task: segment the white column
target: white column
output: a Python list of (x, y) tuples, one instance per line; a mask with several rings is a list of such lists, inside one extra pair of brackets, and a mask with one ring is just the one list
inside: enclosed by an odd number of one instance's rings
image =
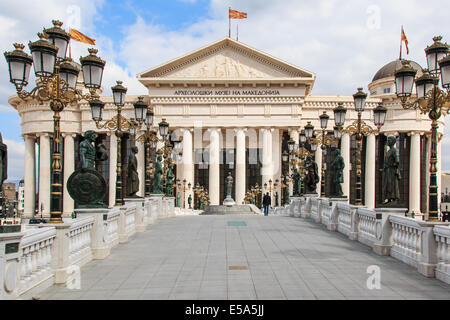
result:
[[(191, 193), (193, 199), (192, 189), (194, 185), (194, 175), (193, 152), (193, 147), (192, 134), (189, 128), (183, 131), (183, 154), (182, 158), (183, 166), (182, 165), (183, 171), (183, 175), (181, 180), (186, 179), (186, 189), (189, 182), (191, 185), (191, 190), (185, 191), (185, 197), (184, 201), (185, 205), (185, 209), (189, 207), (188, 202), (188, 198)], [(180, 195), (182, 198), (182, 193)]]
[(209, 153), (210, 157), (209, 162), (209, 193), (211, 205), (219, 205), (220, 199), (220, 162), (219, 164), (220, 156), (220, 140), (219, 129), (210, 129), (210, 148)]
[(262, 179), (262, 184), (266, 183), (269, 184), (268, 181), (272, 178), (273, 174), (272, 159), (272, 133), (270, 129), (262, 129), (263, 135), (262, 147), (263, 151), (262, 168), (261, 167), (262, 173), (261, 171)]
[(35, 147), (35, 138), (30, 135), (24, 135), (25, 143), (25, 148), (24, 187), (24, 217), (33, 217), (35, 210), (36, 184), (36, 175), (35, 168), (36, 170)]
[(421, 175), (420, 164), (420, 132), (411, 132), (410, 153), (410, 161), (409, 194), (409, 212), (411, 216), (413, 212), (415, 216), (416, 215), (420, 214), (420, 179)]
[(110, 137), (109, 161), (109, 207), (114, 207), (115, 203), (116, 187), (116, 177), (117, 171), (116, 173), (117, 161), (117, 138), (115, 134), (113, 133), (107, 133)]
[(342, 185), (342, 189), (344, 196), (347, 196), (349, 200), (350, 198), (350, 170), (351, 166), (350, 159), (350, 136), (347, 134), (343, 134), (341, 140), (341, 153), (344, 160), (345, 166), (343, 173), (344, 175), (344, 181)]
[(74, 142), (75, 134), (71, 134), (63, 133), (62, 135), (64, 138), (64, 171), (63, 200), (63, 215), (67, 216), (71, 215), (74, 209), (74, 200), (70, 196), (67, 190), (67, 182), (70, 176), (74, 172), (75, 168), (74, 147)]
[(140, 141), (136, 141), (136, 145), (138, 149), (138, 152), (136, 156), (137, 158), (137, 167), (139, 182), (139, 189), (137, 193), (138, 196), (144, 197), (145, 195), (145, 147), (144, 143)]
[(39, 210), (43, 209), (42, 212), (43, 216), (49, 217), (50, 213), (50, 205), (51, 175), (50, 160), (51, 162), (50, 147), (50, 138), (48, 133), (42, 133), (39, 138), (39, 202)]
[(374, 134), (370, 134), (367, 138), (366, 149), (366, 153), (365, 176), (365, 206), (369, 209), (375, 208), (375, 187), (376, 155), (376, 138)]
[(239, 205), (243, 203), (245, 197), (246, 185), (246, 138), (244, 130), (245, 129), (239, 128), (236, 133), (236, 171), (235, 169), (236, 175), (236, 197), (235, 202)]
[[(272, 177), (273, 183), (272, 187), (274, 188), (272, 192), (272, 206), (275, 206), (275, 193), (279, 191), (279, 186), (281, 178), (281, 166), (282, 162), (281, 151), (282, 144), (280, 130), (278, 129), (272, 129), (272, 166), (273, 172)], [(278, 178), (278, 185), (276, 189), (274, 187), (275, 182)], [(280, 200), (280, 192), (279, 194), (279, 202)]]
[(322, 160), (323, 162), (322, 155), (322, 150), (320, 146), (319, 144), (315, 153), (315, 161), (317, 164), (318, 168), (318, 172), (320, 179), (316, 186), (316, 192), (319, 196), (320, 195), (321, 187), (322, 175), (321, 177)]

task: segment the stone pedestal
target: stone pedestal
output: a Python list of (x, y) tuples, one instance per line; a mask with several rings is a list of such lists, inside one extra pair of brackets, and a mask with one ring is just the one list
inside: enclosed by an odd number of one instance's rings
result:
[(377, 219), (376, 232), (376, 240), (373, 245), (374, 252), (380, 255), (385, 256), (389, 256), (392, 247), (392, 243), (391, 239), (392, 235), (392, 227), (389, 218), (390, 215), (405, 216), (407, 209), (405, 208), (376, 208), (375, 210)]
[(289, 216), (294, 217), (294, 216), (297, 217), (299, 216), (299, 212), (300, 200), (302, 198), (293, 196), (289, 198), (291, 202), (289, 208)]
[(170, 217), (175, 217), (175, 197), (166, 197), (165, 200), (167, 204), (167, 216)]
[(110, 253), (110, 246), (104, 242), (106, 231), (104, 225), (104, 220), (106, 220), (108, 214), (111, 209), (105, 208), (94, 208), (90, 209), (76, 209), (74, 210), (77, 216), (92, 216), (94, 219), (94, 224), (91, 233), (91, 247), (94, 260), (95, 259), (105, 259)]
[(335, 202), (348, 203), (348, 197), (335, 197), (333, 198), (329, 198), (330, 203), (331, 202)]
[(224, 206), (228, 206), (228, 207), (232, 206), (236, 204), (234, 200), (230, 197), (232, 196), (228, 196), (224, 199), (223, 204)]
[(153, 202), (152, 216), (156, 219), (161, 218), (163, 214), (163, 207), (162, 209), (163, 203), (162, 205), (163, 194), (152, 194), (151, 193), (150, 198)]
[(131, 203), (136, 204), (135, 218), (136, 232), (142, 232), (146, 231), (146, 225), (144, 221), (144, 215), (145, 198), (125, 198), (124, 201), (126, 203)]
[(379, 207), (381, 208), (376, 208), (375, 211), (377, 213), (389, 214), (390, 215), (403, 216), (405, 217), (408, 211), (408, 209), (406, 208), (395, 208), (383, 207)]
[(19, 233), (8, 233), (0, 234), (0, 300), (15, 299), (18, 295), (18, 283), (20, 272), (20, 266), (19, 261), (20, 257), (20, 253), (19, 249), (21, 240), (25, 233), (17, 232)]

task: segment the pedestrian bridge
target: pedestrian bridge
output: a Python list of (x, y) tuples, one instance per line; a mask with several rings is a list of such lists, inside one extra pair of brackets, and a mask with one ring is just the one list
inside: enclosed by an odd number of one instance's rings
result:
[[(450, 299), (449, 270), (450, 227), (445, 224), (433, 224), (329, 201), (328, 199), (304, 198), (293, 199), (290, 206), (273, 210), (269, 216), (248, 214), (244, 215), (213, 215), (203, 216), (193, 211), (174, 208), (170, 200), (158, 198), (129, 202), (122, 207), (79, 213), (77, 219), (68, 219), (61, 225), (30, 227), (20, 234), (3, 234), (1, 240), (8, 253), (2, 248), (2, 299), (215, 299), (219, 300), (270, 299)], [(13, 243), (19, 243), (17, 250), (13, 250)]]

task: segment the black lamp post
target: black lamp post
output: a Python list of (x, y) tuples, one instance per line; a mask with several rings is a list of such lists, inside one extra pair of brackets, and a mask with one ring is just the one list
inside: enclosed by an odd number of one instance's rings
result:
[(122, 109), (125, 105), (125, 100), (127, 89), (122, 85), (122, 81), (117, 81), (117, 85), (112, 88), (114, 104), (116, 108), (116, 116), (102, 124), (101, 125), (102, 117), (102, 111), (104, 107), (104, 103), (99, 100), (98, 99), (90, 103), (92, 118), (95, 122), (98, 129), (102, 129), (104, 128), (114, 132), (117, 138), (117, 156), (116, 179), (116, 188), (115, 205), (119, 206), (123, 205), (122, 173), (122, 167), (121, 156), (122, 152), (121, 147), (121, 141), (124, 133), (131, 133), (140, 128), (145, 119), (146, 113), (148, 106), (143, 100), (143, 97), (139, 97), (137, 102), (134, 103), (135, 119), (129, 119), (129, 120), (122, 115)]
[[(415, 80), (416, 72), (410, 65), (408, 60), (402, 60), (403, 67), (395, 72), (396, 88), (396, 94), (401, 100), (402, 107), (405, 109), (419, 109), (423, 114), (427, 114), (432, 121), (431, 128), (431, 146), (430, 169), (430, 177), (428, 207), (428, 221), (439, 221), (438, 195), (437, 176), (437, 164), (438, 160), (437, 153), (438, 135), (437, 137), (438, 121), (442, 114), (448, 113), (450, 108), (450, 57), (448, 56), (449, 46), (448, 44), (441, 43), (442, 37), (433, 37), (434, 43), (425, 49), (428, 67), (420, 78)], [(409, 101), (412, 93), (414, 82), (416, 86), (416, 98)], [(441, 76), (442, 86), (446, 91), (439, 88), (439, 75)]]
[[(84, 79), (84, 86), (89, 89), (89, 94), (84, 94), (76, 88), (76, 81), (80, 70), (77, 65), (71, 63), (71, 59), (66, 59), (66, 51), (71, 36), (61, 28), (62, 22), (53, 19), (54, 28), (44, 29), (44, 33), (38, 33), (40, 40), (29, 43), (30, 56), (22, 50), (26, 47), (22, 44), (14, 43), (15, 51), (4, 53), (9, 69), (10, 82), (15, 85), (18, 97), (23, 100), (35, 99), (42, 103), (48, 103), (53, 113), (53, 140), (51, 185), (50, 206), (50, 223), (62, 223), (62, 200), (63, 188), (60, 119), (60, 114), (66, 105), (82, 100), (93, 101), (98, 97), (96, 90), (100, 89), (105, 61), (96, 56), (97, 49), (89, 49), (89, 55), (80, 58)], [(33, 64), (36, 77), (36, 87), (29, 92), (23, 90), (28, 83), (30, 70)]]
[[(362, 206), (362, 184), (361, 180), (362, 174), (361, 156), (362, 148), (362, 143), (363, 137), (378, 132), (373, 129), (362, 120), (362, 112), (364, 111), (366, 102), (367, 94), (363, 92), (363, 88), (358, 88), (358, 92), (353, 95), (354, 101), (354, 106), (355, 110), (358, 114), (358, 119), (344, 129), (343, 128), (346, 111), (342, 104), (339, 104), (334, 110), (335, 121), (335, 136), (340, 135), (336, 131), (340, 131), (342, 133), (347, 133), (351, 135), (355, 135), (357, 144), (356, 151), (356, 194), (355, 205)], [(374, 116), (374, 122), (379, 131), (385, 120), (387, 109), (380, 105), (373, 110)]]

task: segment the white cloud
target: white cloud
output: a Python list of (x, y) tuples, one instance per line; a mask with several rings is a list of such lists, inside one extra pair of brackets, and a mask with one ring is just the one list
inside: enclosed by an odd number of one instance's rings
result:
[[(161, 25), (146, 21), (137, 14), (134, 24), (123, 26), (124, 38), (114, 47), (111, 40), (98, 33), (95, 27), (97, 22), (109, 18), (100, 14), (104, 1), (79, 0), (67, 1), (45, 0), (40, 2), (16, 1), (0, 4), (0, 49), (11, 51), (13, 42), (27, 43), (29, 39), (36, 39), (35, 32), (40, 31), (44, 25), (48, 27), (51, 20), (57, 18), (77, 24), (76, 5), (80, 8), (79, 22), (81, 31), (96, 38), (100, 56), (107, 61), (104, 77), (104, 95), (111, 95), (110, 87), (114, 85), (116, 80), (122, 80), (129, 89), (127, 94), (142, 94), (147, 91), (136, 79), (136, 74), (220, 39), (228, 35), (228, 7), (248, 13), (248, 19), (232, 21), (232, 36), (235, 37), (236, 23), (239, 23), (239, 40), (255, 48), (315, 73), (317, 78), (312, 94), (353, 94), (360, 85), (366, 88), (376, 71), (388, 62), (398, 58), (400, 41), (400, 26), (404, 26), (408, 39), (411, 53), (408, 57), (425, 67), (424, 48), (430, 44), (433, 36), (439, 34), (450, 40), (450, 26), (447, 18), (449, 3), (444, 0), (430, 0), (426, 2), (416, 0), (342, 1), (330, 0), (308, 1), (287, 0), (273, 1), (247, 0), (210, 0), (208, 17), (199, 17), (198, 21), (176, 31), (169, 25)], [(12, 86), (5, 80), (0, 82), (0, 113), (7, 102), (7, 97), (15, 92)], [(443, 144), (443, 169), (450, 170), (450, 161), (444, 161), (450, 157), (450, 141), (446, 138)], [(73, 58), (86, 54), (87, 45), (74, 43), (72, 47)], [(4, 59), (0, 59), (0, 73), (7, 76), (7, 67)], [(445, 135), (450, 134), (450, 128), (446, 126)], [(193, 3), (196, 0), (178, 0)]]

